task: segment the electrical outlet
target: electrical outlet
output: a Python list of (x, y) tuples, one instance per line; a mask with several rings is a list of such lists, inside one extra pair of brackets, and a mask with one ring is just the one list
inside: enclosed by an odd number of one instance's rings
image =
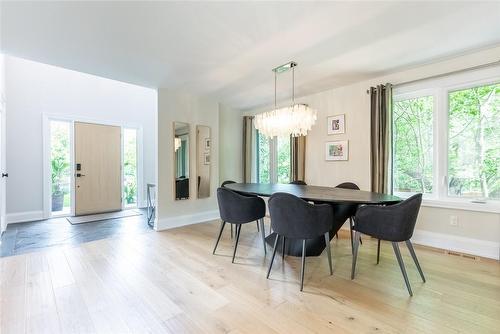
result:
[(458, 221), (458, 217), (454, 215), (452, 215), (450, 216), (450, 220), (449, 222), (450, 226), (458, 227), (459, 225)]

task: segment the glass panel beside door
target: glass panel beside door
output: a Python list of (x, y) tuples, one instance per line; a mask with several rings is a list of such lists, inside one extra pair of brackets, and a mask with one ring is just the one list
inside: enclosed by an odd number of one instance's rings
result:
[(71, 129), (71, 122), (65, 121), (53, 121), (50, 121), (50, 158), (51, 180), (51, 209), (52, 215), (62, 215), (71, 213), (71, 159), (70, 161), (71, 147), (70, 145), (71, 139), (70, 133)]

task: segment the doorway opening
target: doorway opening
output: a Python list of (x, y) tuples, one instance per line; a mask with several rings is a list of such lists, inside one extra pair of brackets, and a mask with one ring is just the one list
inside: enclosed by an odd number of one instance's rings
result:
[(51, 210), (52, 216), (67, 215), (71, 213), (72, 201), (71, 191), (72, 187), (71, 166), (72, 165), (71, 158), (72, 139), (71, 133), (72, 123), (67, 121), (50, 120), (50, 148), (51, 198)]

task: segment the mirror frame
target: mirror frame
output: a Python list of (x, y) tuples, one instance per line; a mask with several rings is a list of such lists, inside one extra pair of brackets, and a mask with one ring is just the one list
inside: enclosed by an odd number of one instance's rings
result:
[[(173, 121), (172, 124), (172, 151), (173, 157), (172, 161), (173, 171), (172, 169), (173, 183), (172, 188), (174, 201), (190, 200), (192, 195), (191, 190), (191, 180), (192, 169), (191, 164), (192, 166), (191, 159), (191, 124), (187, 122)], [(175, 135), (175, 131), (176, 123), (185, 124), (188, 128), (188, 137), (189, 141), (188, 143), (188, 147), (189, 167), (188, 165), (189, 178), (188, 185), (189, 197), (187, 198), (178, 199), (176, 196), (176, 166)]]

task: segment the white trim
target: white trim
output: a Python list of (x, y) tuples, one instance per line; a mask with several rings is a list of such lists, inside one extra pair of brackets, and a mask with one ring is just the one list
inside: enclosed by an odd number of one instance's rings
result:
[(475, 239), (452, 235), (433, 232), (422, 230), (415, 230), (411, 241), (415, 244), (417, 244), (442, 249), (489, 258), (499, 260), (500, 258), (500, 243), (498, 242)]
[(7, 214), (6, 217), (7, 224), (19, 223), (26, 222), (35, 221), (44, 219), (44, 212), (42, 211), (27, 211), (29, 212), (25, 212), (11, 213)]
[(158, 219), (155, 228), (158, 231), (194, 224), (206, 222), (218, 219), (220, 218), (219, 211), (217, 210), (211, 210), (197, 213), (189, 215), (178, 216), (163, 218)]

